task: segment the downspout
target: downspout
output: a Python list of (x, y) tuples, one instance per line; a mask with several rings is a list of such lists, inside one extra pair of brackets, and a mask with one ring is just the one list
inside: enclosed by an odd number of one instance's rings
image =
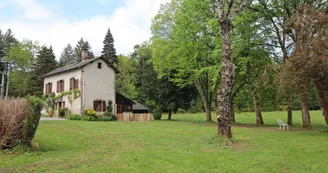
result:
[(81, 105), (80, 109), (81, 113), (81, 117), (84, 113), (84, 100), (85, 94), (84, 87), (85, 89), (84, 78), (84, 72), (82, 68), (81, 70), (81, 85), (80, 83), (81, 87), (80, 86), (81, 90)]

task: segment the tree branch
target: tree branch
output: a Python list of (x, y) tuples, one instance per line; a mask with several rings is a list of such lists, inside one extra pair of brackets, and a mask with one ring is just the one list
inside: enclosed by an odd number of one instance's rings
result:
[(230, 18), (232, 21), (234, 17), (235, 18), (245, 7), (248, 3), (249, 0), (243, 0), (243, 1), (238, 8), (235, 9), (231, 14)]

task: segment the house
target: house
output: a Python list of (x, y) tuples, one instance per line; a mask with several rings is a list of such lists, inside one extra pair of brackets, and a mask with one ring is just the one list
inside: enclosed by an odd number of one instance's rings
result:
[(54, 93), (57, 95), (63, 92), (68, 91), (73, 91), (79, 88), (81, 96), (75, 100), (71, 105), (69, 101), (68, 96), (64, 96), (56, 101), (55, 110), (58, 110), (63, 107), (66, 107), (70, 109), (72, 114), (80, 114), (84, 112), (84, 110), (93, 109), (97, 111), (97, 114), (100, 114), (104, 112), (108, 101), (112, 101), (114, 109), (113, 108), (113, 113), (115, 113), (116, 107), (115, 77), (115, 75), (119, 72), (112, 64), (108, 63), (101, 57), (96, 58), (92, 59), (87, 59), (87, 52), (83, 50), (82, 55), (82, 61), (79, 63), (56, 69), (47, 74), (43, 76), (44, 78), (44, 93)]

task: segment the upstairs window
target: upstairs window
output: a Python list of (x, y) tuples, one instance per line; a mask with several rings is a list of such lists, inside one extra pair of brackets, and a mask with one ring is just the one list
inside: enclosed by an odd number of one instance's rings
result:
[(101, 69), (102, 67), (102, 63), (99, 62), (98, 65), (98, 69)]
[(45, 87), (45, 93), (48, 94), (52, 93), (52, 83), (47, 83)]
[(78, 86), (79, 80), (78, 79), (70, 78), (70, 90), (74, 90), (80, 88)]
[(57, 81), (57, 93), (63, 92), (64, 90), (64, 80), (61, 80)]

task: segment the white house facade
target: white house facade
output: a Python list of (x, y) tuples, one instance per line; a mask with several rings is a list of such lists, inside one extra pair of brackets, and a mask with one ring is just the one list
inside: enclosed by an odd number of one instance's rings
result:
[(91, 109), (96, 110), (97, 114), (101, 114), (105, 111), (108, 101), (112, 101), (114, 109), (113, 110), (114, 114), (116, 109), (115, 75), (119, 72), (115, 67), (108, 63), (101, 57), (96, 58), (92, 59), (87, 59), (87, 53), (83, 51), (82, 56), (82, 62), (57, 69), (43, 76), (44, 78), (44, 94), (54, 93), (57, 95), (64, 92), (71, 91), (78, 89), (80, 90), (80, 97), (74, 100), (71, 106), (67, 95), (61, 98), (56, 100), (55, 112), (61, 108), (65, 107), (69, 109), (72, 114), (80, 114), (84, 112), (84, 110)]

